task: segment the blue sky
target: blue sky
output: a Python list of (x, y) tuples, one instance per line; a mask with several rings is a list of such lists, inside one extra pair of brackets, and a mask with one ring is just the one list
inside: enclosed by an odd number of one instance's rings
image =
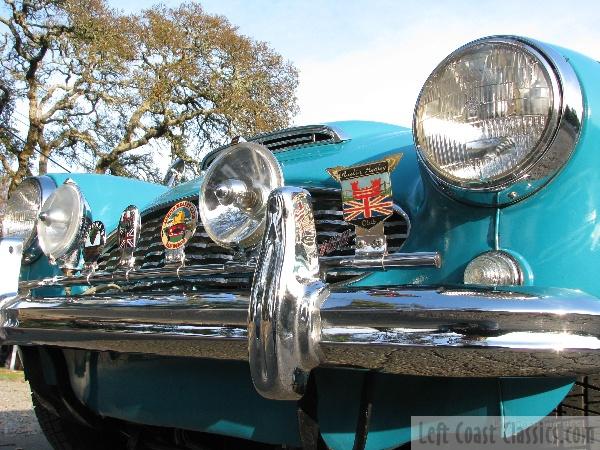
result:
[[(471, 40), (491, 34), (516, 34), (528, 36), (574, 49), (600, 60), (600, 1), (555, 1), (531, 2), (510, 0), (496, 1), (400, 1), (382, 0), (360, 1), (283, 1), (206, 0), (200, 2), (208, 12), (225, 16), (245, 34), (255, 39), (269, 42), (272, 47), (294, 63), (301, 73), (298, 94), (300, 112), (294, 121), (299, 124), (348, 119), (376, 120), (405, 125), (410, 124), (415, 101), (422, 84), (439, 61), (454, 49)], [(127, 12), (149, 7), (156, 2), (150, 0), (111, 0), (112, 5)], [(176, 0), (163, 0), (163, 5), (174, 6), (182, 2)]]

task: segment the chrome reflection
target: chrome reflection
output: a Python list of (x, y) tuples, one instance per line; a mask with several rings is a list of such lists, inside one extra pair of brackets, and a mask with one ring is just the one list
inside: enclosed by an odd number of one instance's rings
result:
[(3, 273), (0, 279), (0, 299), (6, 295), (16, 294), (18, 290), (21, 267), (21, 261), (23, 254), (23, 240), (6, 237), (4, 239), (0, 239), (0, 259), (3, 263)]
[[(373, 289), (334, 289), (320, 308), (320, 335), (312, 335), (311, 345), (318, 346), (319, 365), (373, 369), (395, 374), (433, 376), (566, 376), (597, 373), (600, 363), (600, 301), (580, 292), (561, 289), (538, 290), (521, 287), (516, 290), (481, 288), (458, 289), (401, 287)], [(247, 292), (197, 292), (166, 295), (146, 294), (28, 299), (24, 297), (6, 298), (0, 302), (0, 335), (9, 343), (23, 345), (48, 345), (104, 351), (172, 356), (248, 360), (248, 322), (249, 300)], [(273, 341), (270, 349), (281, 349), (281, 345), (292, 344), (291, 357), (298, 341)], [(274, 335), (283, 328), (274, 325), (260, 329), (273, 331)], [(271, 311), (263, 311), (267, 320)], [(272, 362), (271, 369), (280, 361)]]
[[(252, 274), (257, 266), (251, 261), (246, 263), (207, 264), (188, 266), (177, 268), (171, 267), (108, 271), (98, 271), (91, 274), (64, 276), (58, 276), (37, 280), (23, 281), (19, 283), (19, 289), (26, 290), (51, 286), (61, 286), (65, 287), (85, 285), (94, 286), (117, 282), (150, 281), (155, 280), (196, 278), (206, 276), (224, 274)], [(441, 264), (441, 257), (438, 252), (417, 252), (413, 253), (390, 253), (381, 257), (375, 258), (348, 256), (320, 257), (319, 262), (324, 271), (362, 271), (367, 272), (385, 270), (392, 268), (409, 267), (434, 267), (439, 268)]]
[(303, 395), (310, 371), (320, 363), (318, 344), (321, 328), (319, 309), (329, 294), (329, 289), (319, 276), (319, 264), (316, 243), (316, 233), (309, 192), (298, 188), (285, 187), (273, 190), (268, 199), (266, 226), (253, 283), (251, 294), (248, 321), (248, 339), (250, 370), (255, 387), (260, 394), (268, 398), (283, 400), (299, 399)]

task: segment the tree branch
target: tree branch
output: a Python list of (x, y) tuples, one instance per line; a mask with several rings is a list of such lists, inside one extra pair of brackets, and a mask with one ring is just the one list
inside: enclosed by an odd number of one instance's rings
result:
[(9, 161), (8, 160), (8, 159), (4, 154), (0, 153), (0, 161), (5, 172), (10, 178), (14, 175), (14, 171), (13, 171)]

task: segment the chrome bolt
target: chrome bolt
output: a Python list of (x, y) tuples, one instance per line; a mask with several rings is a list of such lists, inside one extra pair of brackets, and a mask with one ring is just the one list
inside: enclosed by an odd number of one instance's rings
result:
[(382, 238), (377, 238), (375, 239), (374, 239), (372, 243), (374, 247), (382, 247), (384, 243)]
[(518, 197), (518, 193), (514, 191), (513, 191), (509, 193), (508, 196), (509, 199), (512, 200), (516, 199)]

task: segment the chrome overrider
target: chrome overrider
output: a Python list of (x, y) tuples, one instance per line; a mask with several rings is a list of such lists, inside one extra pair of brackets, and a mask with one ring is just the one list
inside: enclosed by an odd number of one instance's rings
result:
[(272, 191), (267, 202), (267, 221), (250, 298), (248, 322), (248, 338), (250, 369), (254, 384), (258, 392), (267, 398), (280, 399), (298, 399), (303, 395), (310, 370), (319, 365), (321, 358), (318, 349), (321, 327), (319, 310), (323, 302), (330, 294), (327, 284), (321, 280), (316, 242), (316, 233), (309, 192), (298, 188), (284, 187)]
[(253, 381), (260, 394), (273, 399), (292, 399), (301, 396), (308, 373), (316, 366), (363, 368), (395, 374), (448, 377), (566, 376), (599, 372), (600, 366), (600, 300), (578, 291), (562, 289), (448, 287), (393, 286), (383, 287), (335, 287), (324, 284), (314, 246), (314, 229), (308, 191), (286, 187), (274, 191), (269, 198), (267, 225), (251, 292), (237, 291), (200, 290), (187, 293), (142, 293), (100, 294), (48, 298), (23, 295), (0, 298), (0, 339), (19, 345), (46, 345), (102, 351), (249, 361)]

